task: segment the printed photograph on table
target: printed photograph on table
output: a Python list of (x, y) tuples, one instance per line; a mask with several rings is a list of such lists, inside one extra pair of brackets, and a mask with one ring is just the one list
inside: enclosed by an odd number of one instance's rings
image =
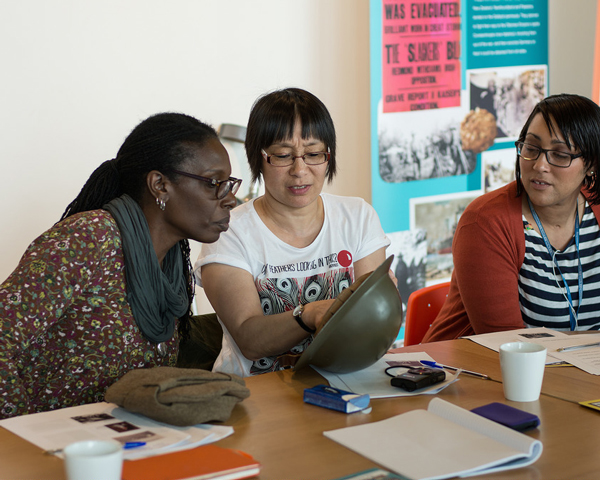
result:
[(429, 285), (449, 280), (453, 269), (452, 250), (453, 237), (459, 220), (462, 214), (471, 201), (481, 195), (481, 191), (470, 191), (451, 194), (414, 198), (410, 202), (410, 219), (411, 229), (420, 229), (426, 232), (427, 245), (426, 268), (426, 284)]

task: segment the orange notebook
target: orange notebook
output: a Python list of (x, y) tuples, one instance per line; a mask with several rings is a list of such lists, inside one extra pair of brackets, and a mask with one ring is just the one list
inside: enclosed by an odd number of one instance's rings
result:
[(196, 480), (209, 479), (230, 480), (248, 478), (258, 475), (261, 465), (249, 455), (240, 451), (219, 447), (215, 445), (205, 445), (191, 449), (135, 460), (127, 460), (123, 462), (122, 480)]

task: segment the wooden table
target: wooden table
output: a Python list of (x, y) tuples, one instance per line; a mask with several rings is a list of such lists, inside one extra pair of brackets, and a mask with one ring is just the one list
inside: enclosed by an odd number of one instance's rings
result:
[[(377, 466), (370, 461), (323, 436), (322, 431), (381, 420), (417, 408), (426, 408), (432, 396), (421, 396), (372, 400), (372, 410), (370, 414), (357, 413), (349, 415), (302, 403), (303, 389), (323, 382), (322, 378), (310, 368), (298, 372), (286, 371), (267, 374), (246, 379), (252, 395), (236, 407), (227, 423), (235, 428), (235, 434), (218, 442), (220, 446), (241, 449), (253, 455), (262, 465), (260, 479), (276, 480), (297, 479), (330, 480)], [(495, 401), (504, 402), (540, 416), (541, 427), (527, 434), (542, 441), (544, 448), (542, 456), (534, 465), (516, 470), (471, 478), (494, 480), (574, 480), (597, 479), (600, 475), (600, 456), (597, 449), (600, 444), (600, 413), (580, 406), (573, 402), (600, 398), (600, 378), (571, 367), (547, 367), (540, 401), (522, 403), (505, 401), (501, 383), (462, 375), (459, 381), (442, 391), (438, 397), (468, 409)], [(64, 480), (62, 460), (42, 454), (40, 449), (0, 427), (0, 480)], [(494, 379), (501, 379), (498, 353), (465, 339), (403, 348), (398, 352), (425, 351), (439, 362), (488, 374)]]

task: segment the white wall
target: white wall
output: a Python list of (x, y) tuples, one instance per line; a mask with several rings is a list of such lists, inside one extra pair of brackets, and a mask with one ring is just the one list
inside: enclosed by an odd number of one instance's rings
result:
[(549, 0), (549, 64), (550, 94), (569, 93), (575, 93), (592, 97), (592, 86), (596, 16), (597, 0)]
[(124, 138), (137, 123), (150, 114), (168, 110), (189, 113), (218, 127), (222, 123), (246, 124), (251, 105), (260, 94), (284, 86), (298, 86), (312, 91), (329, 107), (339, 134), (340, 174), (328, 191), (370, 198), (368, 11), (368, 0), (120, 0), (84, 1), (79, 0), (0, 0), (0, 158), (3, 181), (0, 191), (0, 217), (3, 228), (0, 238), (0, 279), (7, 278), (30, 241), (58, 220), (67, 204), (74, 198), (89, 175), (102, 161), (114, 157)]
[[(339, 139), (339, 175), (327, 191), (370, 199), (369, 36), (369, 0), (0, 0), (0, 163), (1, 167), (0, 218), (3, 228), (0, 237), (0, 281), (11, 273), (29, 242), (55, 222), (97, 165), (114, 156), (126, 135), (143, 118), (160, 111), (182, 111), (218, 126), (222, 123), (245, 124), (252, 103), (261, 93), (288, 85), (306, 88), (320, 97), (332, 112)], [(596, 0), (550, 0), (550, 93), (566, 91), (591, 95), (592, 56)]]

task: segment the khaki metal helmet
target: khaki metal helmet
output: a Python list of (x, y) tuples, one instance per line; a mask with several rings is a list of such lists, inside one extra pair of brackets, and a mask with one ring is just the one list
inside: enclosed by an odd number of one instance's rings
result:
[(327, 371), (337, 373), (349, 373), (363, 369), (373, 364), (385, 354), (397, 337), (402, 321), (402, 304), (397, 288), (388, 273), (394, 257), (391, 255), (373, 272), (364, 275), (341, 293), (326, 314), (312, 342), (299, 358), (294, 368), (299, 369), (309, 365), (313, 365)]

